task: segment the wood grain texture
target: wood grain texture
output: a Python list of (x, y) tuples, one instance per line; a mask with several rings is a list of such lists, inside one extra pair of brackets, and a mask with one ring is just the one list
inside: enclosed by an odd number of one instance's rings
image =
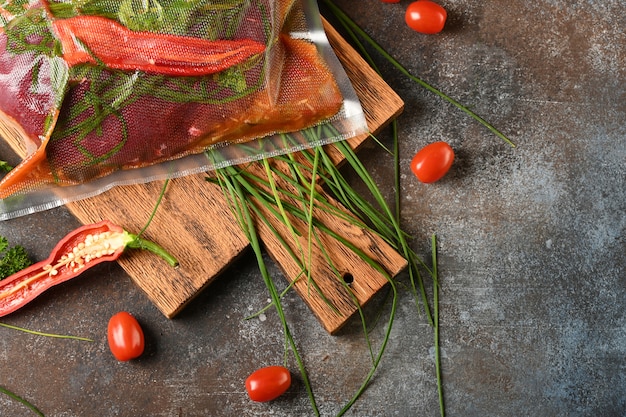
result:
[[(359, 308), (365, 304), (398, 273), (408, 264), (394, 249), (323, 190), (319, 183), (315, 190), (322, 200), (333, 206), (329, 209), (319, 204), (312, 209), (313, 228), (305, 219), (296, 217), (285, 209), (285, 218), (274, 215), (263, 204), (256, 204), (264, 219), (256, 218), (257, 230), (270, 255), (277, 263), (300, 296), (309, 306), (325, 329), (331, 334), (336, 333)], [(285, 176), (273, 175), (283, 206), (300, 206), (303, 212), (309, 211), (309, 204), (300, 202), (290, 196), (298, 195), (298, 191), (291, 182), (284, 179), (290, 177), (288, 165), (275, 160), (268, 160), (275, 170), (281, 170)], [(260, 163), (256, 163), (246, 168), (260, 177), (266, 177)], [(294, 155), (297, 164), (308, 165), (307, 160), (302, 156), (304, 151)], [(256, 188), (265, 188), (261, 183)]]
[[(344, 69), (352, 84), (360, 101), (371, 133), (375, 134), (385, 127), (404, 111), (404, 102), (362, 57), (327, 21), (323, 19), (324, 26), (330, 44), (343, 65)], [(337, 165), (342, 163), (342, 155), (331, 145), (327, 147), (327, 151)], [(348, 142), (355, 151), (364, 141), (368, 135), (364, 135), (349, 139)]]
[[(152, 223), (143, 236), (162, 245), (179, 260), (180, 266), (174, 270), (159, 258), (147, 252), (133, 251), (119, 260), (121, 266), (165, 316), (172, 318), (190, 301), (220, 275), (247, 247), (248, 243), (231, 213), (220, 188), (206, 181), (204, 173), (172, 180)], [(68, 208), (82, 223), (92, 223), (106, 218), (135, 233), (141, 230), (153, 209), (163, 185), (162, 181), (150, 183), (116, 187), (98, 196), (68, 204)], [(365, 112), (370, 131), (376, 133), (403, 110), (403, 102), (395, 93), (339, 35), (328, 23), (324, 22), (330, 42), (354, 85)], [(310, 263), (313, 277), (325, 296), (313, 292), (305, 280), (299, 280), (294, 286), (329, 333), (335, 333), (357, 309), (352, 297), (322, 254), (321, 248), (316, 247)], [(350, 288), (361, 306), (388, 282), (385, 275), (373, 270), (350, 250), (322, 234), (321, 240), (327, 252), (332, 253), (333, 265), (343, 274), (351, 274), (355, 279)], [(405, 267), (406, 262), (379, 238), (337, 218), (326, 218), (324, 213), (316, 213), (330, 227), (373, 256), (392, 277)], [(265, 227), (261, 225), (260, 232), (266, 248), (290, 280), (296, 279), (301, 271), (280, 241)], [(7, 125), (1, 132), (14, 149), (23, 156), (25, 151), (19, 147), (13, 127)], [(335, 163), (341, 163), (342, 157), (331, 144), (325, 147)], [(358, 148), (369, 135), (363, 135), (348, 140), (352, 148)], [(293, 220), (300, 230), (307, 231), (309, 226)], [(279, 228), (277, 218), (271, 222)]]
[[(175, 270), (158, 257), (144, 251), (132, 251), (118, 261), (130, 276), (167, 317), (174, 317), (190, 300), (207, 286), (229, 265), (237, 258), (248, 245), (248, 241), (241, 232), (219, 187), (206, 181), (202, 174), (172, 180), (151, 224), (144, 234), (145, 238), (157, 242), (177, 258), (180, 264)], [(155, 205), (163, 184), (162, 180), (146, 184), (119, 187), (96, 197), (68, 204), (70, 210), (82, 223), (91, 223), (106, 218), (136, 233), (143, 227)]]

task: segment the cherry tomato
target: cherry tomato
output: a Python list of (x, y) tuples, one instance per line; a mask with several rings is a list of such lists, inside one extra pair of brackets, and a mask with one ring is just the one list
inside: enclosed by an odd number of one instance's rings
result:
[(144, 333), (138, 321), (129, 312), (119, 312), (111, 317), (109, 321), (107, 335), (109, 347), (115, 358), (120, 361), (127, 361), (138, 357), (144, 352)]
[(291, 384), (291, 376), (290, 372), (287, 368), (280, 366), (269, 366), (257, 370), (250, 375), (245, 381), (246, 389), (251, 400), (258, 402), (267, 402), (275, 399), (287, 391)]
[(418, 0), (408, 5), (405, 15), (405, 21), (409, 27), (418, 32), (426, 34), (435, 34), (441, 32), (445, 24), (447, 17), (447, 12), (441, 5), (429, 0)]
[(427, 145), (420, 150), (413, 158), (410, 165), (413, 172), (420, 181), (424, 183), (431, 183), (439, 180), (448, 172), (454, 160), (454, 151), (448, 143), (440, 141)]

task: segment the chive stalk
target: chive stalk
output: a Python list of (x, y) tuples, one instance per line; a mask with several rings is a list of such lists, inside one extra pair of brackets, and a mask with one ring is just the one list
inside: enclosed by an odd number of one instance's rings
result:
[(21, 403), (27, 407), (31, 410), (37, 415), (41, 417), (45, 417), (43, 413), (35, 406), (31, 403), (13, 392), (1, 386), (0, 387), (0, 392)]
[(88, 338), (76, 336), (68, 335), (64, 335), (52, 333), (48, 333), (36, 331), (0, 322), (0, 326), (10, 329), (15, 330), (34, 335), (53, 338), (65, 339), (69, 339), (82, 341), (93, 342), (93, 340)]
[(440, 413), (441, 417), (445, 417), (445, 407), (443, 393), (443, 387), (441, 369), (441, 362), (439, 328), (439, 280), (438, 276), (437, 243), (436, 236), (434, 233), (431, 238), (432, 264), (433, 292), (434, 335), (435, 357), (435, 364), (437, 383), (437, 387), (440, 409)]
[[(362, 38), (382, 56), (386, 60), (390, 63), (401, 73), (408, 78), (422, 87), (438, 96), (451, 104), (478, 122), (495, 135), (501, 139), (512, 147), (517, 147), (508, 137), (483, 118), (461, 103), (430, 84), (419, 77), (414, 75), (407, 69), (359, 26), (344, 12), (330, 0), (322, 0), (346, 30), (350, 33), (353, 40), (357, 39), (356, 35)], [(364, 57), (371, 65), (373, 61), (359, 40), (356, 43)]]
[[(291, 218), (308, 223), (309, 248), (315, 238), (319, 246), (318, 234), (322, 233), (338, 241), (387, 278), (391, 294), (391, 306), (382, 342), (376, 351), (373, 347), (364, 314), (357, 300), (353, 297), (362, 325), (366, 344), (370, 352), (372, 362), (369, 370), (355, 393), (340, 411), (339, 415), (345, 414), (358, 399), (368, 386), (378, 367), (388, 344), (395, 317), (398, 297), (397, 285), (385, 269), (344, 237), (332, 230), (314, 216), (314, 209), (325, 211), (332, 215), (343, 216), (358, 225), (378, 234), (403, 253), (411, 265), (410, 273), (413, 278), (415, 291), (418, 286), (422, 295), (426, 294), (419, 276), (419, 268), (426, 266), (409, 247), (408, 236), (400, 227), (397, 215), (388, 205), (376, 184), (351, 148), (342, 142), (334, 144), (344, 155), (347, 165), (353, 168), (366, 185), (370, 194), (374, 196), (375, 207), (354, 190), (321, 146), (300, 153), (306, 157), (306, 164), (295, 160), (292, 155), (275, 157), (277, 165), (264, 160), (261, 164), (265, 175), (278, 177), (287, 186), (279, 188), (274, 179), (262, 178), (254, 173), (254, 169), (240, 169), (236, 167), (219, 168), (210, 180), (219, 184), (229, 201), (233, 212), (251, 243), (262, 275), (271, 296), (271, 304), (263, 309), (274, 307), (277, 311), (285, 333), (286, 343), (295, 356), (315, 413), (319, 414), (303, 361), (297, 351), (282, 309), (281, 300), (287, 290), (279, 294), (267, 270), (253, 217), (267, 225), (269, 221), (258, 207), (285, 223)], [(341, 196), (339, 202), (354, 209), (354, 213), (347, 214), (328, 202), (316, 189), (322, 184)], [(295, 227), (287, 226), (289, 236), (284, 237), (274, 228), (269, 229), (289, 248), (284, 238), (299, 239), (300, 234)], [(302, 276), (310, 277), (306, 260), (299, 249), (300, 254), (292, 253), (294, 260), (301, 263)], [(432, 317), (428, 303), (424, 302), (424, 308), (432, 324)], [(285, 163), (289, 169), (279, 169), (280, 163)], [(328, 254), (323, 254), (332, 267), (332, 261)], [(342, 282), (340, 274), (337, 270), (338, 281)], [(311, 285), (315, 285), (314, 279), (310, 278)], [(349, 294), (349, 286), (343, 282)]]

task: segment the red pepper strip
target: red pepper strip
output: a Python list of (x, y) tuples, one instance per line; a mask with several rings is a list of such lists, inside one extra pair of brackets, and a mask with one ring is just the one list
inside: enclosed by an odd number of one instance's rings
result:
[(77, 276), (84, 271), (102, 262), (115, 260), (119, 258), (126, 248), (136, 248), (149, 250), (161, 256), (172, 266), (177, 266), (178, 262), (162, 248), (154, 243), (142, 239), (118, 226), (106, 220), (98, 223), (83, 226), (66, 235), (56, 246), (48, 258), (29, 267), (0, 281), (0, 317), (13, 312), (28, 303), (47, 289)]
[(250, 39), (230, 40), (212, 40), (158, 33), (133, 31), (111, 19), (97, 16), (76, 16), (66, 19), (54, 20), (52, 24), (55, 32), (62, 45), (63, 57), (69, 66), (87, 63), (96, 64), (100, 63), (110, 68), (124, 70), (136, 70), (167, 75), (186, 76), (206, 75), (218, 72), (243, 62), (254, 55), (262, 53), (265, 49), (265, 45)]

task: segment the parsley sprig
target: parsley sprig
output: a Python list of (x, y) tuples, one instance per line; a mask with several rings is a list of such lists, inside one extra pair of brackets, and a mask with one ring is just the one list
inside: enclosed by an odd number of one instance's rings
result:
[(2, 172), (7, 173), (13, 169), (13, 167), (5, 161), (0, 160), (0, 173)]
[(0, 280), (14, 274), (31, 265), (32, 263), (24, 247), (17, 245), (10, 247), (8, 240), (4, 237), (0, 235), (0, 256), (2, 257), (0, 260)]

